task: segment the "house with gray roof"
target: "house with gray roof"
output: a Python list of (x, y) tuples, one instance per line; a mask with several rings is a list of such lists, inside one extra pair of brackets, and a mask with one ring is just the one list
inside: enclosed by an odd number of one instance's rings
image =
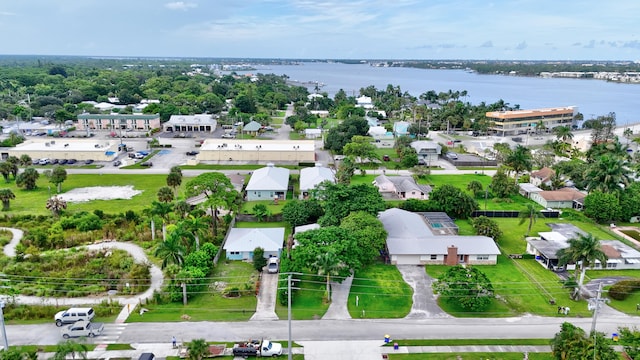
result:
[(395, 198), (404, 200), (409, 199), (427, 200), (432, 189), (429, 185), (423, 185), (417, 184), (412, 176), (387, 176), (383, 174), (378, 176), (373, 182), (373, 185), (377, 187), (380, 193), (391, 195)]
[(285, 228), (232, 228), (229, 233), (223, 247), (226, 253), (226, 258), (230, 260), (238, 260), (253, 261), (253, 251), (258, 247), (264, 249), (264, 255), (266, 258), (273, 257), (280, 257), (283, 248)]
[(290, 173), (289, 169), (276, 167), (272, 164), (268, 164), (266, 167), (255, 170), (252, 175), (245, 189), (246, 191), (246, 198), (248, 201), (263, 200), (271, 200), (275, 199), (284, 200), (287, 193)]
[(438, 159), (441, 153), (442, 148), (440, 144), (432, 141), (414, 141), (409, 145), (415, 149), (419, 159), (423, 159), (427, 163), (435, 163)]
[[(485, 236), (466, 236), (452, 235), (450, 231), (439, 232), (440, 223), (427, 221), (428, 213), (415, 213), (396, 208), (392, 208), (381, 212), (378, 216), (388, 234), (387, 239), (387, 248), (389, 259), (392, 264), (421, 265), (431, 264), (436, 265), (455, 265), (459, 264), (478, 265), (493, 265), (497, 263), (497, 256), (501, 253), (493, 239)], [(438, 212), (438, 217), (443, 216)]]
[(170, 119), (162, 125), (164, 131), (173, 132), (214, 132), (217, 126), (217, 120), (213, 118), (211, 114), (197, 114), (195, 115), (171, 115)]
[(252, 121), (243, 126), (242, 131), (244, 133), (248, 134), (257, 135), (257, 134), (262, 127), (263, 126), (259, 123), (255, 121)]
[(335, 183), (335, 174), (330, 168), (324, 167), (320, 164), (316, 163), (315, 167), (307, 167), (300, 170), (300, 198), (305, 199), (309, 197), (310, 191), (314, 189), (317, 185), (325, 181)]

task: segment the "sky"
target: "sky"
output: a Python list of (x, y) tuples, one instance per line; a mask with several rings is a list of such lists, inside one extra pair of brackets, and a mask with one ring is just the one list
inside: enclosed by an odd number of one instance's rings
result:
[(466, 59), (503, 60), (640, 60), (640, 1), (634, 0), (298, 0), (187, 0), (183, 1), (137, 0), (0, 0), (0, 54), (159, 57), (217, 57), (317, 59)]

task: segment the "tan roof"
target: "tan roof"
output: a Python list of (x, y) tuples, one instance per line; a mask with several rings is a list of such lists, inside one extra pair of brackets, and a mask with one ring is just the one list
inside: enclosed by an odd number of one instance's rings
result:
[(559, 190), (551, 191), (543, 191), (538, 194), (547, 201), (571, 201), (581, 199), (583, 199), (586, 195), (574, 189), (570, 188), (564, 188)]
[(535, 177), (544, 180), (549, 179), (553, 174), (554, 176), (555, 172), (553, 169), (547, 167), (543, 167), (543, 168), (537, 171), (531, 172), (531, 177)]
[(601, 245), (601, 249), (609, 259), (616, 258), (622, 258), (622, 256), (620, 252), (612, 246), (610, 245)]

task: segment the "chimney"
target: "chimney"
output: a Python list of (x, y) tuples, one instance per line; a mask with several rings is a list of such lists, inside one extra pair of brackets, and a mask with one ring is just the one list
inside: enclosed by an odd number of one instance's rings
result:
[(447, 256), (445, 260), (445, 265), (454, 266), (458, 264), (458, 249), (456, 246), (452, 245), (447, 248)]

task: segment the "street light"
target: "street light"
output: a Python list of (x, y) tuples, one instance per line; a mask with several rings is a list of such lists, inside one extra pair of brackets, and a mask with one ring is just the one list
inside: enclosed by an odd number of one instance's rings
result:
[(257, 161), (259, 164), (259, 152), (262, 146), (260, 145), (256, 145), (257, 155)]
[(293, 148), (295, 151), (295, 161), (298, 162), (298, 158), (297, 153), (300, 147), (299, 145), (294, 145)]

